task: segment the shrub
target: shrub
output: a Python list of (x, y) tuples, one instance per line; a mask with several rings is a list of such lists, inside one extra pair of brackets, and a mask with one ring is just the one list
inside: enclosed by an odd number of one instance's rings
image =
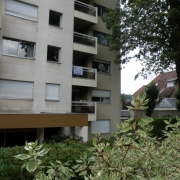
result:
[(68, 145), (76, 143), (82, 144), (83, 142), (83, 137), (73, 134), (74, 135), (67, 135), (63, 134), (60, 132), (59, 131), (57, 135), (50, 136), (52, 137), (50, 139), (46, 139), (45, 142), (48, 143), (60, 143), (58, 142), (63, 143), (68, 144)]
[(93, 140), (93, 147), (89, 148), (89, 150), (93, 155), (88, 160), (84, 160), (87, 156), (83, 155), (85, 158), (81, 157), (80, 160), (77, 160), (76, 171), (83, 175), (85, 179), (90, 180), (118, 180), (171, 180), (179, 180), (180, 178), (179, 154), (180, 150), (180, 119), (177, 118), (177, 122), (172, 124), (171, 120), (164, 120), (166, 126), (164, 132), (164, 139), (161, 143), (158, 138), (150, 136), (150, 132), (151, 132), (153, 128), (152, 124), (154, 121), (152, 118), (148, 117), (140, 119), (138, 118), (138, 114), (139, 110), (145, 110), (147, 102), (144, 97), (138, 97), (133, 100), (131, 109), (136, 111), (135, 118), (132, 118), (116, 126), (119, 130), (115, 135), (116, 139), (112, 145), (112, 146), (108, 143), (104, 143), (100, 142), (99, 134), (97, 134), (97, 138)]

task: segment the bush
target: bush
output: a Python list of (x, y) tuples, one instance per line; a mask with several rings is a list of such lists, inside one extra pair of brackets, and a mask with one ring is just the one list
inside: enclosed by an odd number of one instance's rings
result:
[[(24, 162), (15, 158), (13, 158), (13, 156), (26, 153), (24, 149), (24, 147), (20, 147), (16, 146), (17, 147), (1, 148), (0, 149), (0, 180), (14, 180), (12, 179), (21, 180), (31, 180), (34, 178), (25, 170), (23, 170), (21, 174), (21, 167), (24, 163)], [(51, 148), (47, 156), (46, 154), (42, 159), (42, 165), (47, 166), (49, 166), (49, 162), (53, 162), (54, 164), (57, 159), (63, 163), (69, 161), (71, 166), (74, 166), (76, 163), (75, 159), (77, 159), (80, 155), (86, 151), (87, 151), (87, 147), (82, 144), (78, 144), (72, 143), (72, 144), (68, 146), (69, 145), (58, 143), (54, 143), (56, 144), (44, 144), (44, 148)]]
[(149, 132), (152, 134), (152, 137), (157, 137), (159, 138), (164, 137), (163, 131), (165, 130), (166, 124), (164, 121), (165, 120), (170, 121), (171, 119), (171, 123), (175, 123), (177, 122), (176, 118), (170, 118), (172, 119), (168, 118), (153, 118), (154, 120), (151, 124), (153, 127), (152, 131)]
[(67, 135), (63, 134), (60, 132), (57, 133), (59, 134), (51, 136), (51, 138), (45, 140), (46, 143), (64, 143), (69, 145), (72, 144), (77, 143), (82, 144), (83, 142), (83, 138), (82, 136), (74, 135), (76, 134), (71, 135)]

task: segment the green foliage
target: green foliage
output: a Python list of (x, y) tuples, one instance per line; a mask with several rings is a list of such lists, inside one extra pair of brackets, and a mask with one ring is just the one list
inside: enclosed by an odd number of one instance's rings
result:
[[(33, 180), (34, 175), (29, 174), (26, 170), (21, 171), (21, 168), (24, 162), (23, 161), (12, 157), (19, 154), (25, 154), (28, 152), (23, 148), (25, 147), (21, 147), (15, 146), (17, 147), (1, 148), (0, 149), (0, 180), (13, 180), (15, 176), (17, 180)], [(51, 162), (55, 164), (57, 160), (62, 162), (63, 164), (69, 162), (71, 168), (72, 167), (76, 164), (76, 163), (75, 159), (80, 158), (78, 157), (86, 151), (87, 151), (87, 147), (82, 144), (77, 143), (69, 145), (60, 143), (57, 143), (53, 144), (45, 144), (44, 143), (43, 148), (51, 148), (48, 154), (44, 156), (40, 157), (42, 163), (41, 164), (44, 168), (43, 172), (45, 173), (48, 169), (47, 167), (49, 166)], [(42, 174), (40, 175), (39, 173), (39, 176), (43, 176)]]
[(150, 100), (148, 101), (147, 105), (149, 107), (145, 110), (147, 111), (145, 111), (147, 116), (151, 117), (151, 115), (153, 112), (155, 108), (156, 104), (156, 99), (158, 98), (159, 90), (157, 86), (156, 86), (154, 82), (151, 82), (146, 88), (145, 93), (146, 91), (146, 98)]
[[(99, 141), (101, 140), (100, 136), (93, 140), (93, 147), (89, 148), (89, 150), (92, 154), (91, 153), (91, 157), (87, 158), (87, 155), (83, 155), (80, 160), (77, 160), (76, 171), (83, 175), (85, 180), (118, 180), (167, 180), (171, 179), (173, 180), (180, 179), (179, 155), (180, 147), (180, 128), (180, 119), (176, 118), (177, 122), (173, 124), (171, 118), (169, 121), (165, 120), (164, 121), (165, 124), (164, 137), (163, 141), (151, 136), (154, 120), (149, 117), (138, 119), (138, 115), (134, 118), (136, 119), (132, 118), (116, 126), (120, 130), (115, 133), (115, 142), (111, 145), (107, 142), (103, 143)], [(145, 99), (145, 95), (142, 97), (138, 97), (133, 99), (133, 105), (135, 105), (131, 108), (137, 112), (141, 109), (146, 109), (147, 102)]]
[[(179, 62), (180, 53), (179, 49), (180, 45), (180, 1), (176, 0), (171, 1), (161, 0), (146, 0), (148, 1), (140, 0), (120, 0), (115, 9), (109, 9), (107, 15), (102, 19), (106, 24), (107, 28), (112, 30), (112, 34), (108, 36), (111, 44), (110, 50), (121, 51), (120, 55), (117, 58), (115, 62), (123, 66), (134, 58), (142, 62), (143, 67), (140, 73), (135, 77), (137, 78), (139, 74), (145, 77), (153, 72), (158, 73), (173, 69), (174, 64), (176, 65), (176, 69), (179, 73), (179, 68), (180, 60)], [(131, 52), (135, 49), (133, 57)]]
[(22, 169), (25, 168), (26, 168), (27, 171), (31, 174), (35, 176), (36, 176), (41, 169), (42, 167), (40, 166), (42, 162), (43, 161), (39, 158), (42, 157), (48, 153), (50, 149), (51, 148), (46, 148), (42, 149), (43, 145), (42, 143), (42, 145), (38, 145), (38, 140), (37, 140), (34, 142), (27, 143), (26, 141), (24, 148), (27, 152), (28, 150), (28, 154), (19, 154), (12, 157), (14, 157), (21, 160), (25, 161), (26, 162), (22, 165)]
[(180, 94), (179, 89), (176, 89), (175, 92), (175, 98), (177, 99), (176, 104), (176, 109), (179, 110), (180, 110)]
[(61, 131), (59, 131), (57, 135), (55, 135), (51, 136), (51, 137), (50, 139), (46, 139), (45, 142), (48, 143), (57, 143), (61, 142), (59, 143), (64, 143), (68, 145), (76, 143), (78, 143), (82, 144), (83, 142), (83, 138), (82, 136), (74, 135), (76, 134), (70, 135), (66, 135), (61, 133)]

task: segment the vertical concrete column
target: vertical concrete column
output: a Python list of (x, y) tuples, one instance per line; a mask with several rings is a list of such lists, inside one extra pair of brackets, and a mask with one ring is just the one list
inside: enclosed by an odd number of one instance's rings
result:
[(39, 144), (42, 144), (44, 141), (44, 128), (38, 128), (37, 131), (37, 137), (39, 140)]
[(79, 136), (82, 136), (84, 141), (84, 142), (88, 141), (88, 126), (83, 126), (81, 127), (75, 127), (75, 134)]
[(66, 135), (69, 135), (70, 133), (70, 127), (65, 127), (63, 128), (62, 129), (62, 133)]

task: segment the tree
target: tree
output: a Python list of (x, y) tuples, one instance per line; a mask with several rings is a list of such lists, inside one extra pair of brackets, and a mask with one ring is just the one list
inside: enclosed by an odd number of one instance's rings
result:
[[(107, 16), (103, 18), (107, 28), (112, 30), (112, 34), (107, 36), (111, 43), (110, 50), (121, 51), (120, 55), (117, 56), (115, 63), (121, 64), (123, 68), (125, 64), (129, 62), (134, 58), (142, 62), (143, 67), (141, 71), (137, 74), (135, 78), (141, 75), (145, 77), (152, 72), (156, 73), (156, 74), (176, 68), (179, 86), (180, 84), (180, 1), (178, 0), (119, 0), (116, 8), (107, 10), (108, 11)], [(136, 54), (130, 57), (130, 53), (134, 50), (136, 50)]]
[(156, 86), (154, 82), (151, 82), (147, 87), (145, 91), (146, 93), (146, 98), (150, 100), (148, 101), (147, 105), (148, 107), (145, 111), (146, 115), (150, 117), (151, 117), (151, 115), (153, 112), (156, 105), (156, 99), (158, 98), (159, 90), (157, 86)]

